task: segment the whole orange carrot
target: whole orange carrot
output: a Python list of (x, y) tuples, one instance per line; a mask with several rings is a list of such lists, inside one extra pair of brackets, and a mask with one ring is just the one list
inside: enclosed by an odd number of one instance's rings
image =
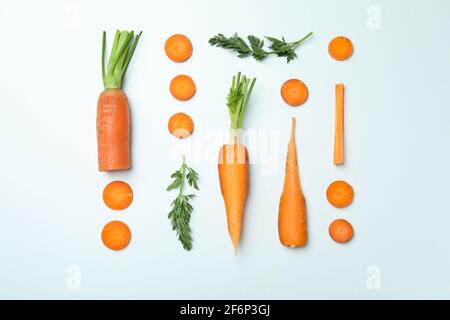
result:
[(108, 64), (106, 67), (106, 33), (103, 31), (102, 52), (102, 75), (104, 86), (104, 91), (100, 94), (97, 104), (97, 117), (96, 121), (97, 131), (98, 167), (100, 171), (108, 171), (129, 169), (131, 165), (130, 154), (130, 121), (128, 100), (124, 92), (121, 88), (124, 75), (129, 64), (141, 35), (140, 32), (135, 38), (133, 32), (123, 31), (116, 31), (115, 37)]
[(221, 147), (219, 155), (218, 168), (221, 191), (224, 200), (227, 217), (228, 229), (236, 254), (240, 238), (244, 209), (248, 191), (248, 181), (249, 163), (247, 150), (245, 146), (239, 143), (239, 132), (242, 128), (243, 116), (249, 101), (250, 96), (255, 83), (256, 79), (251, 80), (239, 73), (237, 76), (233, 76), (232, 85), (227, 98), (227, 105), (231, 120), (230, 137), (230, 143)]
[(242, 226), (243, 214), (248, 191), (248, 183), (249, 165), (247, 149), (243, 144), (228, 144), (221, 147), (219, 155), (219, 165), (218, 163), (220, 185), (222, 194), (224, 200), (227, 217), (227, 222), (229, 234), (236, 252), (239, 243)]
[(292, 122), (290, 142), (289, 141), (286, 160), (285, 177), (283, 191), (280, 200), (279, 208), (278, 225), (279, 237), (280, 241), (284, 246), (295, 247), (301, 247), (306, 245), (307, 241), (307, 222), (305, 198), (301, 186), (299, 174), (295, 136), (295, 130), (296, 122), (295, 118), (292, 118)]

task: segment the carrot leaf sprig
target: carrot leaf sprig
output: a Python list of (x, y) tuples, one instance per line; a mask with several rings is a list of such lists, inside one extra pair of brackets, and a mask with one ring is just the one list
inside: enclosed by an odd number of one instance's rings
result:
[(210, 45), (230, 50), (237, 53), (239, 58), (243, 58), (251, 56), (258, 61), (262, 61), (271, 55), (275, 55), (279, 57), (286, 57), (287, 63), (288, 63), (298, 57), (295, 51), (302, 43), (312, 36), (312, 31), (304, 37), (294, 42), (287, 42), (283, 36), (281, 40), (273, 37), (265, 37), (270, 43), (268, 50), (264, 50), (264, 40), (253, 35), (247, 36), (248, 43), (235, 32), (231, 37), (227, 37), (222, 34), (218, 34), (210, 39), (209, 40)]
[(249, 102), (250, 97), (257, 78), (251, 79), (246, 77), (245, 75), (241, 76), (241, 71), (237, 75), (233, 76), (232, 80), (232, 84), (229, 92), (227, 98), (227, 105), (229, 113), (231, 125), (230, 127), (231, 135), (230, 140), (236, 142), (237, 136), (237, 131), (242, 128), (243, 119), (244, 113)]
[(167, 187), (167, 192), (178, 188), (179, 194), (171, 204), (172, 208), (167, 217), (171, 220), (172, 230), (176, 231), (179, 240), (182, 244), (183, 248), (189, 252), (192, 248), (192, 238), (190, 225), (189, 224), (193, 210), (193, 206), (189, 202), (195, 198), (195, 194), (191, 194), (185, 195), (184, 192), (185, 181), (187, 180), (188, 184), (194, 189), (199, 190), (197, 183), (199, 178), (198, 173), (193, 169), (187, 166), (185, 156), (183, 156), (183, 160), (181, 168), (173, 173), (171, 177), (173, 180), (171, 184)]
[(117, 30), (114, 39), (108, 63), (106, 65), (106, 31), (103, 32), (102, 47), (102, 77), (105, 89), (117, 89), (121, 88), (124, 76), (135, 50), (142, 33), (142, 31), (136, 36), (134, 36), (134, 32), (122, 31)]

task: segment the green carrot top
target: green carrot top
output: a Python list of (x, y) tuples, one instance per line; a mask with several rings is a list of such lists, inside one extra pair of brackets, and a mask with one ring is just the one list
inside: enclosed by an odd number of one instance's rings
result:
[(227, 97), (227, 105), (230, 117), (231, 125), (230, 127), (231, 135), (230, 139), (233, 140), (237, 139), (237, 131), (242, 128), (243, 119), (244, 113), (248, 104), (254, 85), (256, 81), (256, 78), (252, 79), (246, 77), (245, 75), (242, 77), (240, 71), (237, 76), (233, 76), (232, 83), (230, 90)]
[(192, 244), (193, 240), (191, 234), (190, 221), (193, 210), (193, 208), (189, 201), (195, 198), (195, 194), (184, 195), (185, 180), (192, 187), (197, 190), (199, 190), (197, 182), (199, 178), (199, 176), (197, 172), (186, 164), (185, 156), (183, 156), (183, 160), (181, 168), (173, 173), (171, 177), (173, 180), (171, 184), (167, 187), (167, 192), (177, 188), (179, 191), (178, 195), (172, 203), (172, 208), (167, 217), (171, 220), (172, 228), (176, 233), (185, 250), (190, 251), (192, 248)]
[(102, 47), (102, 77), (105, 90), (110, 89), (120, 89), (122, 85), (122, 81), (124, 77), (125, 73), (133, 55), (141, 35), (142, 31), (136, 36), (134, 36), (134, 32), (122, 31), (117, 30), (114, 39), (113, 44), (107, 65), (106, 64), (106, 31), (103, 32)]
[(287, 63), (297, 58), (296, 49), (314, 33), (311, 32), (302, 38), (293, 42), (287, 42), (284, 37), (280, 39), (272, 37), (265, 37), (270, 43), (268, 50), (264, 48), (265, 43), (263, 39), (252, 35), (247, 36), (248, 43), (236, 33), (229, 37), (227, 37), (220, 33), (213, 37), (209, 41), (210, 45), (230, 50), (237, 53), (239, 58), (243, 58), (251, 56), (258, 61), (262, 61), (271, 55), (275, 55), (279, 57), (286, 57)]

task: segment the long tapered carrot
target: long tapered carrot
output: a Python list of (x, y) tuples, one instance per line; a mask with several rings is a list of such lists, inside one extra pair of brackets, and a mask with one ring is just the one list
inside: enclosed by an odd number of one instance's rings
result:
[(102, 77), (104, 85), (104, 91), (100, 93), (97, 103), (97, 117), (96, 121), (97, 131), (98, 167), (100, 171), (109, 171), (129, 169), (131, 165), (130, 152), (130, 120), (128, 100), (124, 92), (121, 88), (124, 75), (133, 55), (141, 34), (141, 32), (135, 37), (133, 32), (123, 31), (116, 31), (116, 32), (108, 63), (106, 66), (106, 33), (103, 31), (102, 54)]
[(295, 138), (296, 119), (292, 118), (291, 136), (288, 148), (286, 160), (285, 177), (283, 191), (280, 200), (278, 222), (278, 229), (280, 242), (285, 246), (292, 247), (301, 247), (306, 245), (307, 241), (307, 214), (305, 198), (302, 190), (300, 181)]
[(219, 154), (219, 162), (218, 167), (221, 192), (224, 200), (227, 218), (228, 231), (234, 247), (236, 251), (239, 243), (242, 226), (243, 214), (248, 192), (248, 183), (249, 165), (247, 149), (244, 145), (238, 144), (228, 144), (221, 147)]
[(334, 156), (333, 163), (336, 165), (340, 165), (344, 164), (344, 84), (336, 84), (335, 91), (335, 100), (336, 98), (335, 105), (335, 131), (334, 152)]
[(243, 116), (249, 100), (256, 79), (252, 80), (238, 73), (238, 75), (233, 77), (231, 88), (227, 97), (227, 105), (231, 121), (230, 132), (230, 143), (221, 147), (219, 154), (218, 169), (221, 191), (224, 200), (227, 218), (228, 229), (236, 254), (242, 229), (242, 224), (244, 209), (248, 191), (248, 184), (249, 163), (247, 150), (245, 146), (239, 143), (239, 132), (242, 128)]

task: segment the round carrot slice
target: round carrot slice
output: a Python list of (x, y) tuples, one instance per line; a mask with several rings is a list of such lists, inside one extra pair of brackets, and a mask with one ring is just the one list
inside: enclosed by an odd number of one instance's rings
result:
[(177, 62), (183, 62), (190, 58), (192, 54), (193, 49), (191, 41), (185, 35), (179, 34), (175, 34), (170, 37), (166, 40), (164, 49), (165, 49), (166, 54), (172, 61)]
[(338, 61), (342, 61), (346, 60), (351, 57), (351, 56), (353, 52), (353, 45), (350, 39), (347, 38), (342, 36), (339, 36), (335, 38), (329, 43), (328, 49), (330, 56), (334, 59)]
[(176, 137), (181, 139), (186, 138), (192, 134), (194, 128), (194, 124), (192, 119), (189, 115), (180, 112), (175, 114), (169, 119), (168, 124), (168, 128), (171, 134)]
[(347, 221), (343, 219), (337, 219), (330, 224), (329, 229), (329, 233), (332, 239), (337, 242), (340, 243), (346, 243), (350, 241), (353, 237), (354, 232), (353, 229), (352, 225)]
[(120, 181), (113, 181), (106, 186), (103, 191), (103, 199), (105, 204), (110, 208), (114, 210), (121, 210), (125, 209), (132, 203), (133, 197), (133, 192), (130, 186), (126, 182)]
[(309, 93), (307, 86), (301, 80), (295, 79), (292, 79), (285, 81), (281, 88), (281, 95), (283, 99), (288, 105), (293, 106), (297, 106), (301, 105), (307, 101)]
[(128, 246), (131, 239), (131, 232), (128, 226), (124, 223), (120, 221), (111, 221), (105, 225), (102, 231), (101, 238), (104, 245), (110, 249), (115, 250), (121, 250)]
[(173, 97), (179, 100), (185, 101), (188, 100), (193, 97), (196, 91), (196, 87), (194, 82), (191, 77), (190, 77), (186, 75), (179, 75), (174, 77), (170, 83), (170, 91)]
[(343, 208), (349, 206), (353, 201), (354, 191), (351, 185), (344, 181), (339, 180), (332, 183), (328, 188), (326, 193), (328, 201), (334, 206), (338, 208)]

